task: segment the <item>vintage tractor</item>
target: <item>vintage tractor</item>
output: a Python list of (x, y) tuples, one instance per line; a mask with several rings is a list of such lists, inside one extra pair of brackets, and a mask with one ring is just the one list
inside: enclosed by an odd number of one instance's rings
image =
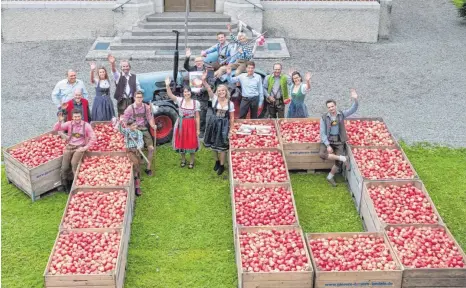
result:
[[(165, 83), (165, 79), (168, 75), (172, 80), (171, 87), (175, 95), (181, 95), (183, 84), (188, 80), (188, 71), (178, 69), (179, 60), (178, 41), (179, 31), (173, 30), (176, 35), (176, 43), (175, 47), (173, 71), (160, 71), (147, 73), (137, 74), (138, 79), (144, 92), (144, 102), (150, 103), (157, 128), (156, 138), (157, 146), (171, 141), (173, 134), (173, 128), (178, 117), (178, 108), (176, 104), (167, 97)], [(216, 61), (217, 55), (213, 54), (209, 54), (205, 61), (207, 64)], [(266, 118), (266, 108), (267, 102), (264, 100), (264, 107), (259, 113), (259, 118)], [(241, 99), (232, 99), (235, 104), (235, 110), (239, 112), (239, 103)], [(262, 71), (255, 68), (255, 72), (264, 78), (267, 75)], [(223, 82), (218, 78), (214, 86)], [(231, 73), (234, 75), (234, 71)]]

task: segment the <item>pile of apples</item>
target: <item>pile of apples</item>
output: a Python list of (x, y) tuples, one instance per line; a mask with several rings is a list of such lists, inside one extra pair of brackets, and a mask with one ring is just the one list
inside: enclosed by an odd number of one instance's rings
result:
[(408, 161), (403, 157), (401, 150), (395, 149), (377, 149), (353, 148), (352, 151), (360, 171), (363, 177), (373, 180), (382, 179), (411, 179), (415, 177), (414, 172), (410, 166)]
[(234, 151), (231, 154), (233, 173), (233, 179), (243, 183), (268, 183), (285, 182), (289, 180), (283, 157), (279, 151), (270, 151), (252, 152), (246, 151), (242, 152)]
[[(276, 129), (273, 121), (256, 121), (247, 120), (240, 123), (234, 123), (234, 125), (230, 139), (229, 138), (231, 148), (272, 148), (279, 147), (279, 142)], [(258, 135), (254, 129), (251, 133), (251, 135), (247, 135), (237, 134), (236, 133), (240, 128), (244, 124), (248, 125), (269, 126), (271, 127), (270, 133), (271, 135)]]
[(411, 226), (400, 227), (399, 225), (388, 229), (387, 234), (402, 264), (407, 267), (414, 268), (463, 268), (466, 264), (458, 248), (453, 240), (449, 236), (443, 227), (439, 227), (421, 226), (417, 227)]
[(385, 187), (380, 185), (378, 186), (375, 185), (368, 187), (368, 193), (373, 202), (377, 215), (383, 222), (391, 224), (412, 224), (416, 223), (431, 224), (438, 223), (438, 218), (433, 209), (431, 204), (423, 191), (409, 183), (404, 185), (390, 185)]
[(260, 230), (256, 232), (248, 232), (242, 231), (239, 236), (240, 251), (241, 255), (242, 267), (245, 272), (263, 272), (298, 271), (309, 271), (310, 265), (300, 233), (294, 230)]
[(82, 232), (71, 231), (63, 233), (59, 236), (48, 272), (53, 275), (99, 274), (106, 274), (115, 269), (118, 255), (118, 251), (121, 235), (117, 232)]
[(77, 186), (128, 186), (130, 180), (132, 167), (129, 158), (125, 156), (110, 156), (107, 155), (103, 156), (93, 156), (84, 158), (80, 166), (77, 177)]
[(390, 254), (389, 248), (385, 243), (383, 237), (371, 234), (361, 234), (345, 237), (333, 237), (310, 239), (308, 242), (317, 266), (320, 271), (367, 271), (394, 270), (398, 267)]
[(12, 149), (8, 152), (11, 156), (19, 161), (29, 168), (33, 168), (59, 157), (63, 155), (64, 149), (66, 145), (66, 140), (62, 138), (58, 135), (51, 134), (47, 134), (38, 138), (26, 141), (20, 144), (16, 147)]
[(286, 120), (280, 120), (280, 130), (282, 139), (284, 143), (320, 143), (320, 121), (308, 121)]
[(276, 187), (272, 188), (260, 187), (248, 188), (236, 187), (234, 191), (236, 218), (237, 224), (248, 226), (266, 226), (293, 225), (296, 221), (295, 210), (292, 198), (291, 191), (283, 187)]
[(345, 127), (347, 132), (348, 140), (348, 144), (356, 146), (391, 146), (396, 144), (388, 130), (388, 129), (384, 122), (376, 120), (345, 120)]
[(89, 151), (112, 152), (113, 151), (125, 151), (125, 145), (124, 138), (123, 134), (116, 130), (111, 123), (101, 123), (94, 126), (94, 130), (96, 137), (96, 141), (89, 149)]
[(107, 192), (95, 191), (79, 191), (71, 197), (65, 216), (63, 223), (63, 228), (69, 229), (80, 228), (120, 228), (123, 222), (127, 198), (127, 192), (123, 190), (118, 190), (116, 191)]

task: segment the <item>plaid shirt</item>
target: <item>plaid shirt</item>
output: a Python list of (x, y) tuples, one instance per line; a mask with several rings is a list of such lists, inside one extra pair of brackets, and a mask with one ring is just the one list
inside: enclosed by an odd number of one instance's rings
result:
[[(125, 139), (125, 146), (130, 149), (133, 148), (143, 148), (144, 144), (143, 139), (143, 135), (141, 131), (137, 130), (133, 131), (132, 132), (130, 128), (122, 128), (121, 125), (118, 125), (118, 130), (124, 135)], [(133, 138), (136, 142), (136, 143), (132, 140)]]
[(240, 47), (242, 49), (242, 53), (237, 52), (236, 54), (232, 53), (233, 55), (229, 62), (230, 63), (235, 63), (237, 59), (238, 60), (244, 60), (249, 61), (253, 56), (253, 51), (254, 41), (250, 42), (251, 41), (248, 41), (244, 43), (239, 41), (236, 35), (231, 34), (230, 36), (231, 40), (237, 44), (238, 44), (238, 47), (237, 51)]

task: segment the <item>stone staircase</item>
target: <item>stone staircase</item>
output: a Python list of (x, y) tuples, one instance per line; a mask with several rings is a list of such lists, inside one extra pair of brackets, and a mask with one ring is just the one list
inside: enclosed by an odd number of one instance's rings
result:
[[(115, 51), (144, 51), (148, 52), (152, 51), (156, 54), (163, 55), (174, 54), (176, 37), (172, 30), (177, 30), (180, 32), (179, 43), (180, 56), (185, 55), (183, 54), (185, 38), (185, 13), (157, 13), (148, 16), (130, 31), (126, 32), (120, 37), (115, 39), (110, 45), (110, 50)], [(199, 54), (201, 50), (206, 49), (216, 43), (216, 33), (222, 31), (228, 35), (228, 31), (226, 26), (231, 20), (229, 16), (217, 13), (191, 12), (188, 19), (188, 47), (191, 48), (193, 55)]]

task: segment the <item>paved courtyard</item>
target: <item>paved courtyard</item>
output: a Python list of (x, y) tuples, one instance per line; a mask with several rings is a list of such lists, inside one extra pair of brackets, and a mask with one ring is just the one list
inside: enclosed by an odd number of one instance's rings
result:
[[(455, 7), (447, 0), (395, 0), (392, 12), (392, 28), (391, 39), (372, 44), (322, 41), (286, 40), (292, 58), (283, 61), (285, 72), (291, 67), (303, 72), (309, 70), (313, 72), (312, 89), (307, 98), (307, 104), (312, 116), (317, 116), (325, 111), (324, 101), (329, 98), (335, 98), (341, 108), (350, 105), (349, 88), (356, 87), (361, 101), (357, 116), (378, 116), (383, 117), (396, 137), (410, 143), (422, 141), (456, 146), (466, 146), (466, 22), (457, 17)], [(72, 68), (78, 72), (78, 79), (84, 80), (92, 98), (95, 94), (89, 80), (89, 64), (83, 60), (94, 40), (76, 41), (53, 41), (10, 44), (2, 44), (2, 88), (1, 110), (2, 146), (8, 146), (51, 129), (56, 117), (50, 94), (56, 82), (64, 78), (66, 70)], [(140, 73), (171, 69), (172, 61), (132, 61), (133, 72)], [(257, 60), (257, 66), (270, 72), (274, 61), (268, 60)]]

